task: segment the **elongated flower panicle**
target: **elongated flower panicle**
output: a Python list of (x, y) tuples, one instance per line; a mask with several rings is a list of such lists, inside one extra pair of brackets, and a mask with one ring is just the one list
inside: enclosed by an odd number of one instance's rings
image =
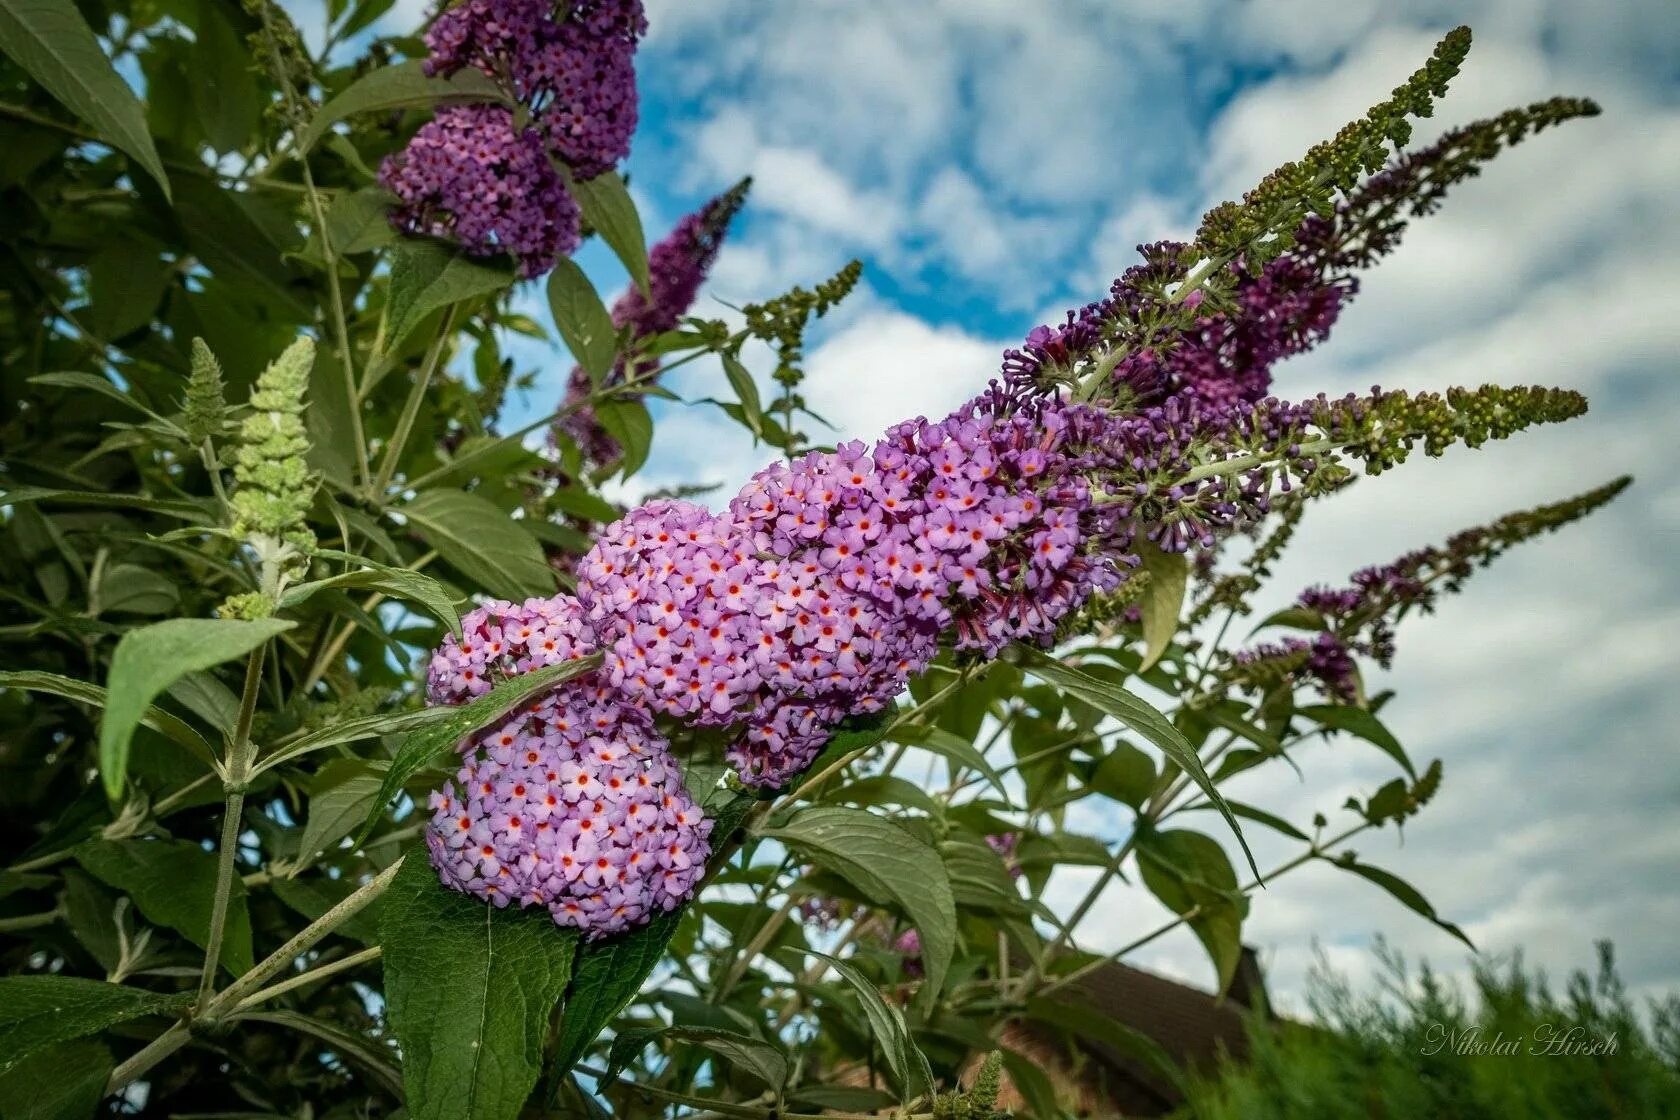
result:
[(446, 107), (381, 167), (380, 182), (399, 199), (391, 219), (404, 232), (449, 238), (474, 255), (510, 254), (525, 278), (541, 275), (578, 246), (581, 215), (551, 157), (564, 163), (572, 175), (586, 179), (607, 171), (627, 156), (638, 116), (633, 54), (645, 26), (640, 0), (606, 0), (562, 6), (558, 19), (553, 0), (468, 0), (441, 13), (426, 34), (428, 74), (448, 75), (471, 66), (494, 78), (528, 123), (516, 125), (514, 111), (502, 103)]
[(522, 712), (473, 740), (454, 781), (428, 799), (432, 817), (425, 836), (431, 860), (447, 886), (500, 905), (545, 906), (559, 926), (581, 929), (591, 939), (626, 930), (688, 901), (703, 873), (712, 825), (691, 799), (661, 737), (646, 716), (604, 687), (577, 686), (555, 692), (554, 702), (539, 714)]
[[(750, 180), (745, 180), (682, 219), (649, 253), (649, 296), (633, 283), (614, 303), (610, 313), (614, 327), (627, 331), (633, 343), (676, 328), (693, 304), (727, 235), (729, 225), (744, 203)], [(556, 426), (580, 448), (586, 461), (602, 465), (616, 461), (623, 452), (616, 439), (604, 428), (586, 401), (595, 388), (586, 370), (575, 364), (571, 370), (563, 403), (572, 409)], [(658, 357), (639, 356), (628, 362), (622, 357), (608, 378), (613, 383), (651, 374), (658, 364)]]

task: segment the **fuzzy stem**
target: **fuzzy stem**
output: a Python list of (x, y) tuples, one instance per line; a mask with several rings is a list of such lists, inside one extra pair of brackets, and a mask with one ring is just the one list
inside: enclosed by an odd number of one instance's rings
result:
[(376, 945), (339, 960), (327, 963), (255, 992), (241, 1000), (233, 1009), (234, 1013), (242, 1012), (296, 988), (319, 981), (338, 973), (381, 958), (383, 947)]

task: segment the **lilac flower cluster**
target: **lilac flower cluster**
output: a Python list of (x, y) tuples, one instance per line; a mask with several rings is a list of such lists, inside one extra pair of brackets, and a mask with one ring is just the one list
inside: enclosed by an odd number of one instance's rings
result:
[(1277, 643), (1263, 643), (1235, 654), (1233, 660), (1241, 677), (1255, 684), (1298, 678), (1310, 679), (1330, 698), (1348, 703), (1356, 702), (1359, 694), (1359, 678), (1357, 666), (1347, 645), (1334, 633), (1324, 631), (1310, 640), (1290, 636)]
[[(610, 312), (614, 326), (629, 333), (632, 342), (673, 330), (691, 307), (723, 243), (731, 221), (743, 204), (748, 184), (743, 182), (682, 219), (649, 253), (649, 299), (633, 284), (616, 300)], [(622, 452), (616, 439), (603, 428), (586, 402), (594, 388), (587, 372), (580, 366), (572, 367), (563, 404), (572, 408), (557, 427), (578, 445), (586, 461), (604, 465), (616, 461)], [(657, 367), (657, 358), (643, 356), (628, 365), (621, 360), (610, 376), (613, 383), (647, 375)]]
[(519, 605), (504, 601), (489, 602), (462, 617), (460, 640), (449, 634), (430, 660), (427, 677), (427, 701), (435, 705), (462, 704), (489, 691), (498, 681), (593, 653), (595, 643), (575, 599), (562, 595), (553, 599), (532, 598)]
[(872, 451), (860, 442), (769, 467), (754, 477), (720, 518), (686, 502), (653, 502), (609, 527), (578, 567), (578, 597), (608, 656), (605, 671), (614, 687), (645, 707), (702, 726), (745, 726), (729, 755), (747, 784), (777, 787), (808, 764), (844, 715), (879, 711), (934, 657), (941, 634), (952, 633), (958, 648), (994, 653), (1010, 640), (1046, 640), (1064, 615), (1119, 581), (1112, 548), (1094, 551), (1111, 519), (1091, 502), (1082, 459), (1072, 453), (1101, 420), (1087, 410), (1047, 404), (1009, 415), (988, 410), (982, 400), (938, 424), (920, 420), (898, 425)]
[(550, 159), (552, 152), (583, 179), (603, 173), (626, 156), (638, 116), (633, 58), (638, 38), (645, 29), (640, 0), (598, 0), (574, 5), (558, 20), (551, 0), (468, 0), (441, 13), (426, 34), (428, 74), (448, 75), (470, 66), (494, 78), (531, 123), (515, 127), (513, 110), (502, 104), (446, 107), (381, 167), (380, 181), (397, 199), (391, 219), (404, 232), (451, 238), (473, 255), (510, 254), (524, 277), (540, 275), (579, 244), (580, 211)]
[[(674, 908), (690, 897), (704, 868), (711, 825), (694, 804), (647, 713), (631, 705), (593, 674), (542, 695), (502, 723), (462, 743), (463, 763), (453, 782), (431, 795), (427, 847), (445, 885), (501, 905), (546, 905), (556, 922), (600, 937), (641, 923), (655, 912)], [(514, 604), (496, 600), (463, 617), (460, 638), (447, 637), (428, 666), (427, 699), (432, 704), (461, 704), (483, 694), (503, 679), (585, 656), (597, 645), (575, 598), (560, 596)]]
[(690, 898), (705, 867), (712, 824), (691, 800), (661, 738), (648, 719), (605, 688), (581, 686), (556, 692), (544, 712), (521, 712), (473, 740), (454, 781), (429, 797), (432, 817), (425, 837), (431, 860), (446, 885), (502, 906), (546, 906), (556, 923), (598, 938), (638, 925), (656, 913), (674, 909)]

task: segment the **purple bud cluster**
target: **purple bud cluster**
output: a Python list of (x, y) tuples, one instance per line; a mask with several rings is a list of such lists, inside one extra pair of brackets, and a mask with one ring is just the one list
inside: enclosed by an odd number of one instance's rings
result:
[(914, 978), (921, 978), (924, 974), (924, 967), (922, 959), (922, 945), (919, 933), (916, 929), (910, 928), (901, 933), (893, 942), (893, 949), (900, 954), (905, 975)]
[[(1111, 377), (1126, 388), (1132, 404), (1153, 405), (1176, 396), (1213, 406), (1257, 403), (1267, 396), (1275, 364), (1283, 358), (1309, 350), (1327, 336), (1347, 299), (1356, 291), (1356, 282), (1344, 273), (1329, 274), (1326, 252), (1306, 246), (1251, 271), (1240, 261), (1229, 266), (1234, 283), (1227, 308), (1207, 311), (1159, 341), (1130, 350), (1115, 366)], [(1172, 241), (1138, 247), (1145, 260), (1118, 277), (1106, 298), (1067, 313), (1064, 324), (1034, 328), (1020, 348), (1005, 351), (1003, 369), (1010, 384), (1042, 386), (1047, 371), (1060, 371), (1064, 376), (1102, 347), (1118, 322), (1137, 320), (1162, 303), (1162, 290), (1184, 278), (1180, 257), (1185, 247)], [(1202, 292), (1191, 293), (1182, 303), (1191, 311), (1201, 310)]]
[(380, 168), (380, 183), (399, 199), (392, 218), (405, 232), (452, 239), (473, 255), (509, 254), (517, 260), (522, 277), (538, 276), (578, 246), (580, 211), (548, 159), (541, 134), (532, 126), (516, 131), (510, 109), (497, 105), (447, 106), (419, 130), (403, 150), (387, 158)]
[[(692, 305), (720, 249), (730, 223), (744, 199), (745, 189), (739, 186), (715, 198), (684, 218), (649, 253), (649, 299), (633, 283), (615, 302), (610, 313), (615, 328), (627, 329), (632, 341), (649, 338), (675, 328)], [(587, 401), (594, 387), (587, 372), (580, 366), (572, 367), (563, 404), (572, 408), (557, 427), (578, 445), (586, 461), (607, 465), (620, 457), (621, 450), (616, 439), (602, 427)], [(641, 356), (629, 370), (622, 361), (610, 376), (613, 382), (650, 373), (658, 359)]]
[(552, 0), (469, 0), (441, 12), (427, 33), (426, 73), (445, 76), (471, 66), (490, 76), (531, 121), (516, 129), (512, 110), (504, 104), (446, 107), (381, 168), (380, 182), (398, 198), (391, 218), (405, 232), (450, 238), (474, 255), (510, 254), (524, 277), (540, 275), (579, 244), (580, 212), (550, 160), (552, 153), (583, 179), (605, 172), (626, 156), (638, 116), (633, 53), (645, 26), (640, 0), (599, 0), (570, 6), (557, 18)]
[(1359, 681), (1357, 666), (1347, 645), (1335, 633), (1323, 632), (1310, 640), (1291, 637), (1276, 643), (1264, 643), (1234, 655), (1235, 664), (1244, 668), (1275, 669), (1280, 676), (1302, 676), (1312, 680), (1328, 697), (1351, 704), (1358, 699)]
[(1018, 880), (1024, 873), (1024, 869), (1020, 863), (1018, 853), (1020, 834), (1015, 832), (1008, 832), (997, 834), (990, 834), (985, 837), (986, 844), (1000, 856), (1010, 877)]

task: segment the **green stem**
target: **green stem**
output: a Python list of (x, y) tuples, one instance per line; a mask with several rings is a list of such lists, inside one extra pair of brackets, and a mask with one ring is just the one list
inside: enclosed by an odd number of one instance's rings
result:
[(363, 909), (388, 888), (403, 864), (404, 857), (398, 859), (378, 875), (345, 898), (201, 1007), (194, 1009), (188, 1020), (175, 1024), (113, 1072), (106, 1086), (107, 1096), (117, 1092), (189, 1041), (188, 1023), (200, 1020), (213, 1020), (226, 1014), (257, 992), (262, 984)]
[(49, 911), (12, 917), (0, 918), (0, 933), (14, 933), (49, 925), (65, 914), (62, 909), (56, 908)]
[(265, 642), (250, 654), (233, 740), (224, 775), (225, 804), (216, 880), (197, 1006), (206, 1006), (213, 991), (231, 893), (245, 791), (251, 758), (250, 734), (261, 685), (261, 677), (266, 648)]
[(376, 945), (335, 961), (327, 963), (255, 992), (241, 1000), (233, 1009), (234, 1013), (242, 1012), (299, 987), (317, 982), (337, 973), (351, 969), (378, 959), (382, 956), (382, 947)]
[(425, 357), (415, 379), (395, 429), (384, 451), (377, 477), (371, 487), (373, 498), (381, 500), (395, 473), (399, 458), (407, 442), (430, 382), (436, 371), (449, 339), (459, 305), (451, 305), (445, 314), (437, 336)]

